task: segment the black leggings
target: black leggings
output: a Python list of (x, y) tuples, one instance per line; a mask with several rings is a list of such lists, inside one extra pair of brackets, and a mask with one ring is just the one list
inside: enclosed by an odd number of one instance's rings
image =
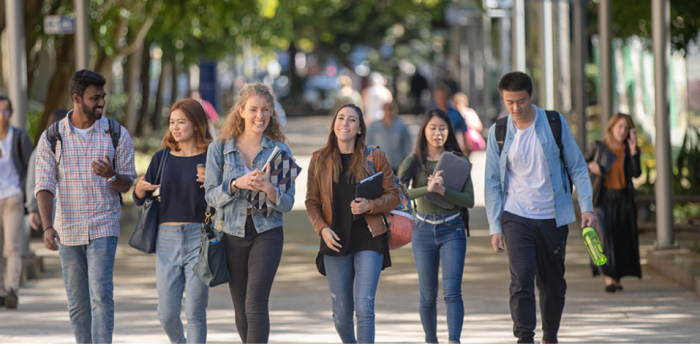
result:
[(249, 215), (246, 221), (244, 238), (229, 235), (225, 233), (224, 239), (227, 257), (227, 266), (229, 271), (235, 277), (235, 281), (229, 283), (230, 292), (234, 306), (236, 326), (242, 343), (260, 344), (267, 343), (269, 338), (270, 330), (269, 311), (268, 306), (272, 284), (281, 259), (284, 237), (282, 227), (275, 228), (258, 234), (254, 226), (252, 219)]

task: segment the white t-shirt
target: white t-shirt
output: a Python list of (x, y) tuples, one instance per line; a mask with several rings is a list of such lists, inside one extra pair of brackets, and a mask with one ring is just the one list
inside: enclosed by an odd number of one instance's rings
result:
[(549, 171), (543, 149), (535, 131), (536, 120), (526, 129), (522, 130), (516, 129), (512, 142), (507, 154), (507, 186), (504, 210), (522, 217), (532, 219), (552, 219), (556, 218), (553, 189), (549, 177)]
[(74, 131), (85, 141), (87, 140), (87, 133), (94, 127), (94, 123), (93, 125), (85, 129), (80, 129), (76, 127), (73, 127)]
[(9, 130), (5, 139), (0, 142), (0, 151), (2, 151), (2, 157), (0, 157), (0, 199), (4, 199), (15, 195), (22, 192), (19, 176), (12, 160), (12, 153), (13, 131), (12, 127), (9, 127)]

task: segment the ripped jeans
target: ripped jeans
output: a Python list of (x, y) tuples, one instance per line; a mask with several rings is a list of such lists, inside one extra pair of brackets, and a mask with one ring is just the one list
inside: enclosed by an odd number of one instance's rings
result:
[[(374, 343), (375, 329), (374, 301), (383, 262), (383, 254), (373, 251), (362, 251), (344, 256), (324, 256), (325, 267), (332, 301), (333, 317), (336, 329), (343, 343), (351, 343), (370, 344)], [(356, 310), (357, 320), (357, 339), (355, 338), (353, 314)]]

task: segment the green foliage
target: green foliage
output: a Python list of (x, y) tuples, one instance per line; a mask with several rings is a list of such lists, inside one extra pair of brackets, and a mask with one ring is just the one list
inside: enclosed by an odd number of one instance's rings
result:
[(686, 133), (678, 157), (676, 164), (676, 168), (674, 171), (674, 192), (683, 194), (700, 195), (700, 126), (687, 126)]
[(699, 239), (694, 242), (695, 243), (691, 246), (691, 250), (697, 253), (700, 253), (700, 239)]
[(695, 220), (700, 221), (700, 203), (694, 203), (690, 202), (686, 203), (681, 203), (675, 202), (673, 209), (673, 214), (674, 222), (683, 224), (695, 221)]
[(38, 108), (30, 108), (27, 113), (27, 119), (29, 123), (28, 133), (31, 139), (39, 138), (41, 128), (39, 128), (41, 117), (44, 109)]
[[(638, 36), (650, 39), (652, 31), (651, 6), (651, 1), (621, 0), (614, 0), (612, 6), (613, 34), (617, 37), (626, 39), (632, 36)], [(694, 43), (700, 43), (700, 1), (676, 0), (670, 0), (671, 36), (671, 46), (673, 50), (686, 54), (686, 47)], [(597, 16), (598, 10), (598, 4), (593, 1), (587, 1), (589, 33), (597, 32), (598, 24)], [(646, 42), (651, 46), (651, 39)]]

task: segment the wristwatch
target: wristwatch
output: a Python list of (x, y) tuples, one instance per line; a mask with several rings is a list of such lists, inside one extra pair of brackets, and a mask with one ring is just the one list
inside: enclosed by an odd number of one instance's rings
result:
[(112, 183), (117, 180), (117, 175), (116, 173), (111, 177), (106, 180), (110, 183)]
[(233, 190), (231, 189), (236, 188), (237, 190), (238, 186), (237, 188), (236, 183), (237, 179), (233, 179), (231, 183), (231, 187), (230, 190)]

